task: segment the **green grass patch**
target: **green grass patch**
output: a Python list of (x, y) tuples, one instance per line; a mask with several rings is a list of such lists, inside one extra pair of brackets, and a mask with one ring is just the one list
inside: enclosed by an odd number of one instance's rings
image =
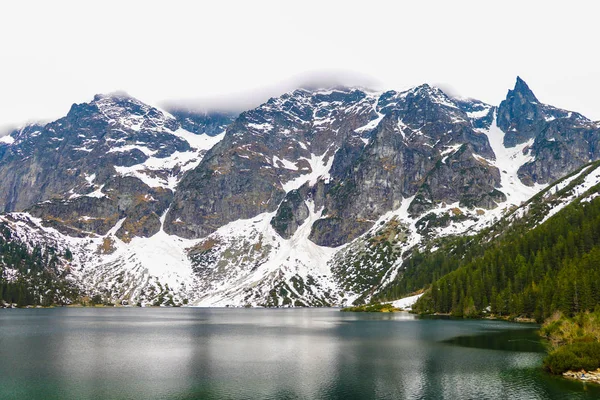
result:
[(545, 321), (540, 332), (549, 341), (550, 351), (544, 362), (544, 368), (554, 374), (561, 374), (567, 371), (591, 371), (600, 368), (600, 311), (575, 314), (572, 318), (566, 317), (559, 313), (555, 313), (552, 317)]

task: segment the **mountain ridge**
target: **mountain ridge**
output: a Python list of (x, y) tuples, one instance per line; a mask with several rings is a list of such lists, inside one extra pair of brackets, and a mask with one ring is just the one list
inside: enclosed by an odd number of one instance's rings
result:
[[(44, 126), (32, 126), (0, 142), (0, 175), (5, 176), (0, 204), (5, 211), (26, 211), (38, 231), (48, 231), (73, 248), (72, 266), (84, 291), (101, 291), (104, 298), (131, 303), (226, 305), (335, 305), (366, 300), (402, 273), (403, 256), (439, 237), (484, 229), (568, 171), (600, 157), (594, 144), (600, 133), (597, 124), (578, 114), (541, 104), (523, 80), (519, 78), (498, 108), (474, 99), (448, 97), (441, 89), (425, 84), (403, 91), (369, 92), (355, 88), (294, 90), (234, 117), (225, 113), (198, 113), (152, 108), (125, 94), (95, 96), (92, 102), (73, 106), (67, 116)], [(42, 173), (51, 165), (68, 178)]]

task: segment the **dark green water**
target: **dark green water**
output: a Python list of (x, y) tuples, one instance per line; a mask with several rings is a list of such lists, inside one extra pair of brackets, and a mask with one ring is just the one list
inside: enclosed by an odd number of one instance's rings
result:
[(376, 314), (344, 313), (329, 309), (266, 310), (262, 309), (70, 309), (0, 310), (0, 399), (600, 399), (600, 388), (545, 375), (540, 369), (543, 350), (531, 326), (491, 321), (419, 320), (405, 314)]

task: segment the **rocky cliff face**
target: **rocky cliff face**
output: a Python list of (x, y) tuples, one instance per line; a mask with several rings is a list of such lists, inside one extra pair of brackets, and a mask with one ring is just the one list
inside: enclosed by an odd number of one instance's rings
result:
[[(456, 102), (438, 89), (425, 85), (402, 93), (389, 92), (379, 95), (372, 95), (360, 90), (344, 89), (325, 92), (300, 90), (269, 101), (255, 110), (243, 113), (228, 129), (225, 139), (210, 151), (196, 170), (186, 176), (179, 186), (166, 220), (165, 230), (187, 238), (204, 237), (230, 221), (276, 210), (288, 192), (309, 181), (315, 204), (326, 209), (327, 217), (317, 221), (311, 237), (318, 245), (337, 246), (347, 242), (366, 231), (378, 216), (397, 207), (402, 199), (421, 193), (412, 209), (418, 213), (437, 203), (460, 201), (471, 206), (493, 207), (503, 195), (494, 191), (499, 184), (499, 172), (480, 158), (494, 158), (486, 136), (476, 130), (475, 125), (482, 126), (491, 115), (491, 107), (479, 102), (468, 101)], [(292, 203), (286, 201), (276, 221), (281, 221)], [(464, 175), (462, 182), (453, 182), (449, 174)], [(303, 206), (297, 194), (296, 209)], [(482, 113), (478, 119), (468, 113)], [(439, 188), (436, 183), (442, 181), (444, 186)]]
[(596, 123), (577, 113), (560, 109), (541, 103), (522, 79), (517, 78), (515, 89), (509, 91), (506, 98), (500, 105), (498, 109), (498, 125), (506, 134), (503, 142), (508, 148), (527, 142), (533, 160), (522, 166), (519, 171), (519, 178), (530, 185), (537, 183), (545, 184), (562, 177), (567, 171), (571, 171), (584, 163), (600, 158), (598, 146), (600, 139), (600, 131)]
[(402, 200), (418, 194), (411, 205), (410, 212), (420, 213), (442, 202), (452, 203), (458, 200), (469, 206), (493, 208), (502, 195), (493, 193), (499, 182), (499, 172), (484, 161), (484, 157), (493, 158), (494, 154), (485, 135), (475, 130), (472, 120), (460, 106), (439, 89), (424, 85), (402, 93), (388, 92), (381, 95), (376, 107), (381, 119), (373, 131), (370, 139), (353, 164), (342, 173), (334, 177), (325, 190), (327, 217), (317, 221), (311, 237), (316, 243), (329, 246), (338, 246), (355, 238), (371, 227), (373, 222), (384, 213), (398, 208)]
[(199, 238), (214, 232), (217, 228), (238, 219), (247, 219), (264, 212), (275, 211), (289, 190), (298, 188), (307, 181), (316, 180), (319, 176), (327, 174), (337, 149), (350, 138), (360, 140), (361, 135), (354, 131), (378, 116), (373, 108), (375, 98), (359, 90), (336, 90), (325, 92), (311, 92), (304, 90), (299, 90), (271, 100), (256, 109), (243, 113), (228, 128), (224, 139), (207, 153), (202, 163), (181, 181), (165, 222), (165, 231), (187, 238)]
[(28, 210), (31, 215), (43, 219), (47, 226), (52, 226), (62, 233), (72, 236), (84, 237), (92, 235), (105, 235), (121, 220), (120, 228), (116, 231), (116, 236), (127, 243), (134, 237), (149, 237), (157, 233), (161, 227), (160, 217), (168, 207), (172, 199), (172, 191), (160, 187), (154, 188), (149, 187), (138, 179), (130, 176), (124, 177), (116, 176), (111, 178), (97, 191), (92, 195), (71, 197), (66, 200), (51, 200), (35, 205)]
[(427, 84), (401, 92), (374, 93), (360, 89), (296, 90), (235, 116), (224, 113), (165, 112), (123, 94), (98, 95), (90, 102), (73, 106), (67, 116), (49, 124), (27, 126), (0, 140), (0, 208), (6, 212), (25, 211), (35, 227), (75, 245), (75, 261), (80, 262), (79, 280), (84, 287), (101, 287), (105, 297), (164, 304), (187, 301), (203, 304), (326, 305), (364, 299), (402, 271), (402, 254), (442, 236), (483, 229), (549, 183), (591, 160), (600, 159), (600, 125), (582, 116), (541, 103), (520, 77), (498, 108), (473, 99), (456, 99)]
[[(121, 219), (126, 219), (118, 234), (122, 239), (131, 236), (151, 236), (160, 229), (159, 218), (171, 202), (174, 187), (185, 171), (196, 166), (206, 150), (223, 136), (215, 135), (216, 121), (224, 123), (224, 116), (219, 115), (213, 120), (209, 114), (194, 123), (199, 131), (203, 120), (213, 136), (209, 138), (186, 131), (175, 117), (121, 93), (109, 95), (97, 95), (92, 102), (73, 105), (67, 116), (44, 126), (31, 125), (10, 135), (14, 140), (0, 152), (0, 174), (3, 178), (0, 205), (6, 212), (30, 209), (33, 214), (65, 233), (80, 236), (90, 234), (105, 234)], [(186, 121), (192, 117), (186, 114)]]

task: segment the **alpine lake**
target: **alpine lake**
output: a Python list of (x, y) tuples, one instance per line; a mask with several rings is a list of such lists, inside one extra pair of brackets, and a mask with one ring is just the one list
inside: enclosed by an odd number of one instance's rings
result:
[(53, 309), (0, 309), (0, 399), (459, 399), (600, 399), (600, 387), (546, 374), (541, 367), (545, 352), (534, 325), (495, 321), (419, 318), (407, 313), (343, 313), (336, 309), (234, 309), (178, 308), (57, 308)]

